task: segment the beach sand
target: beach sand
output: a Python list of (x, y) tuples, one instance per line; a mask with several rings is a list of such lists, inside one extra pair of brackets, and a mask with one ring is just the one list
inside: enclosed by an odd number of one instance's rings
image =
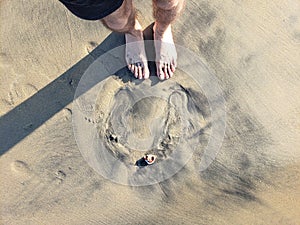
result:
[[(220, 151), (215, 159), (204, 172), (199, 170), (204, 150), (212, 133), (212, 113), (205, 91), (198, 88), (193, 79), (179, 68), (171, 80), (160, 83), (155, 76), (144, 82), (136, 81), (125, 69), (99, 80), (102, 89), (94, 100), (97, 107), (91, 114), (87, 111), (81, 122), (85, 129), (78, 130), (75, 108), (82, 110), (82, 103), (89, 104), (75, 98), (80, 80), (97, 59), (115, 47), (124, 44), (124, 35), (108, 31), (100, 22), (79, 20), (56, 1), (30, 1), (4, 0), (0, 2), (1, 10), (0, 142), (1, 162), (1, 224), (207, 224), (300, 224), (300, 100), (300, 4), (296, 1), (203, 1), (187, 0), (186, 10), (174, 25), (174, 35), (177, 44), (191, 51), (201, 59), (217, 79), (226, 108), (226, 128)], [(113, 175), (108, 179), (92, 168), (85, 159), (86, 155), (79, 147), (85, 133), (92, 125), (112, 157), (121, 161), (126, 167), (113, 167)], [(172, 159), (172, 152), (183, 144), (178, 139), (187, 134), (193, 137), (182, 142), (195, 147), (194, 152), (186, 165), (170, 177), (152, 185), (134, 186), (140, 180), (131, 180), (130, 172), (139, 171), (140, 179), (147, 178), (147, 168), (159, 168), (160, 163)], [(136, 4), (140, 20), (144, 29), (154, 21), (150, 13), (151, 1), (138, 0)], [(156, 167), (136, 168), (133, 163), (145, 154), (141, 150), (158, 155)], [(168, 96), (170, 101), (154, 96), (135, 101), (130, 98), (135, 93), (149, 87), (155, 88), (155, 94)], [(180, 129), (187, 119), (192, 129)], [(183, 158), (188, 154), (183, 147), (180, 153)], [(119, 122), (124, 120), (128, 123), (122, 128)], [(95, 148), (86, 153), (96, 154)], [(178, 97), (170, 97), (175, 91)]]

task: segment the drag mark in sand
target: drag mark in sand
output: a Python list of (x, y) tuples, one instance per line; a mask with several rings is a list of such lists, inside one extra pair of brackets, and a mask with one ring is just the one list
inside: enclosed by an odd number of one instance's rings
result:
[(183, 86), (174, 83), (170, 85), (166, 84), (164, 89), (168, 92), (168, 96), (166, 100), (158, 97), (147, 97), (135, 102), (132, 96), (135, 89), (134, 87), (126, 86), (114, 91), (115, 94), (111, 96), (112, 102), (110, 112), (103, 118), (102, 112), (107, 110), (100, 107), (103, 104), (100, 97), (98, 106), (95, 113), (100, 115), (95, 117), (102, 117), (102, 121), (97, 123), (97, 130), (108, 151), (116, 158), (124, 163), (129, 167), (134, 165), (134, 162), (145, 154), (153, 154), (158, 156), (157, 162), (168, 159), (178, 146), (182, 138), (186, 145), (192, 146), (196, 143), (196, 148), (201, 151), (206, 145), (201, 146), (201, 143), (207, 143), (208, 139), (197, 145), (200, 136), (206, 134), (206, 140), (209, 132), (208, 126), (210, 119), (209, 104), (203, 93), (185, 89)]
[[(158, 83), (153, 76), (149, 80), (141, 82), (126, 78), (127, 74), (123, 71), (119, 76), (111, 76), (126, 66), (121, 56), (125, 46), (121, 46), (106, 53), (96, 60), (87, 70), (79, 82), (74, 98), (73, 119), (73, 127), (77, 143), (84, 158), (93, 168), (107, 178), (126, 185), (135, 186), (141, 186), (153, 184), (167, 179), (174, 175), (188, 163), (195, 151), (202, 159), (198, 170), (203, 171), (211, 164), (220, 148), (224, 135), (226, 120), (224, 101), (216, 78), (201, 59), (185, 48), (178, 46), (177, 49), (181, 58), (178, 68), (182, 75), (165, 82)], [(147, 169), (135, 167), (135, 163), (146, 154), (152, 154), (157, 156), (156, 162)], [(154, 45), (153, 41), (145, 41), (149, 48)]]

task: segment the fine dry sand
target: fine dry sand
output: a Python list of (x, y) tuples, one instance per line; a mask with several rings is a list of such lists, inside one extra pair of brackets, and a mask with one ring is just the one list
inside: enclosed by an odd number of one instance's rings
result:
[[(171, 80), (160, 83), (156, 77), (144, 82), (136, 81), (125, 69), (99, 80), (101, 90), (94, 100), (96, 107), (92, 113), (88, 111), (89, 103), (79, 98), (74, 100), (80, 80), (93, 62), (110, 50), (124, 43), (124, 35), (112, 33), (96, 21), (83, 21), (74, 16), (57, 1), (36, 1), (2, 0), (1, 5), (0, 119), (1, 184), (0, 188), (1, 224), (200, 224), (288, 224), (295, 225), (300, 224), (300, 90), (300, 3), (296, 1), (206, 1), (188, 0), (185, 11), (173, 27), (176, 43), (190, 50), (200, 57), (216, 77), (226, 106), (226, 127), (224, 139), (218, 155), (211, 165), (204, 171), (199, 171), (204, 149), (212, 132), (211, 125), (213, 121), (207, 96), (186, 73), (179, 68)], [(172, 153), (179, 147), (183, 148), (179, 156), (184, 158), (187, 153), (182, 146), (194, 146), (194, 153), (188, 163), (173, 176), (158, 183), (145, 186), (129, 186), (146, 178), (148, 167), (138, 169), (134, 164), (145, 152), (157, 154), (157, 165), (172, 158)], [(84, 135), (93, 126), (109, 154), (123, 163), (123, 167), (113, 166), (113, 175), (108, 180), (95, 171), (86, 161), (77, 143), (89, 142)], [(152, 23), (151, 1), (138, 0), (136, 4), (140, 20), (145, 28)], [(155, 88), (154, 94), (167, 96), (167, 98), (149, 97), (136, 101), (130, 97), (150, 87)], [(75, 108), (84, 111), (85, 115), (77, 114), (81, 124), (73, 129)], [(189, 129), (181, 129), (185, 121), (189, 122)], [(104, 169), (110, 166), (104, 162), (97, 168)], [(138, 174), (137, 180), (133, 180), (130, 173)], [(95, 149), (88, 149), (97, 158)], [(158, 165), (155, 171), (163, 174)], [(123, 184), (115, 183), (116, 179), (122, 180)], [(191, 137), (179, 142), (180, 137)], [(188, 58), (181, 57), (184, 64)]]

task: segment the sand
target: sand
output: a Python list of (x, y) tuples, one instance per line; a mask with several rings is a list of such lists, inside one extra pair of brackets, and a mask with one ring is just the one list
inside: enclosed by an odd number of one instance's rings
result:
[[(217, 80), (221, 95), (216, 97), (214, 102), (220, 103), (220, 96), (224, 99), (226, 110), (226, 126), (224, 138), (217, 156), (206, 170), (200, 171), (200, 165), (216, 123), (223, 118), (212, 119), (219, 107), (212, 109), (206, 84), (201, 87), (183, 70), (184, 66), (199, 73), (199, 83), (205, 76), (194, 59), (179, 55), (181, 66), (170, 81), (160, 82), (154, 75), (146, 82), (136, 81), (125, 69), (101, 78), (96, 83), (100, 87), (96, 97), (84, 99), (87, 95), (77, 95), (82, 83), (81, 78), (91, 72), (97, 76), (97, 70), (90, 69), (101, 56), (108, 58), (105, 54), (115, 47), (124, 44), (124, 35), (112, 33), (97, 22), (78, 20), (57, 1), (0, 1), (1, 11), (0, 142), (1, 162), (1, 224), (296, 224), (300, 224), (299, 208), (300, 196), (300, 103), (299, 99), (300, 73), (300, 4), (295, 1), (253, 1), (249, 2), (188, 0), (185, 11), (173, 27), (176, 43), (197, 55)], [(149, 11), (152, 1), (136, 1), (140, 20), (145, 28), (154, 21)], [(133, 165), (145, 153), (157, 154), (156, 165), (140, 168)], [(90, 134), (96, 135), (116, 164), (104, 160), (97, 150), (98, 142), (89, 142)], [(151, 93), (155, 96), (136, 99), (137, 93)], [(115, 57), (114, 64), (105, 63), (108, 70), (123, 60)], [(149, 178), (151, 185), (140, 185)], [(91, 109), (89, 100), (93, 100), (95, 108)], [(82, 145), (93, 147), (83, 150)]]

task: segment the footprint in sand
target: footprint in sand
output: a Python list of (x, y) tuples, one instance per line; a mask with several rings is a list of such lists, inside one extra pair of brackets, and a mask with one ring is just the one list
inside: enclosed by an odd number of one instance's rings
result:
[(87, 53), (91, 53), (98, 45), (96, 42), (92, 41), (88, 42), (88, 44), (86, 45), (86, 49)]
[(11, 163), (11, 170), (16, 174), (21, 176), (25, 176), (28, 177), (32, 175), (32, 172), (29, 167), (27, 163), (23, 161), (17, 160)]
[(36, 93), (38, 90), (38, 88), (32, 84), (28, 83), (29, 84), (20, 85), (19, 83), (15, 82), (14, 83), (10, 85), (10, 90), (8, 93), (7, 98), (3, 98), (1, 99), (3, 103), (9, 106), (14, 106), (20, 104), (24, 99), (29, 97)]
[(65, 172), (61, 170), (58, 170), (55, 174), (55, 179), (57, 184), (61, 184), (64, 180), (66, 177), (67, 176)]

